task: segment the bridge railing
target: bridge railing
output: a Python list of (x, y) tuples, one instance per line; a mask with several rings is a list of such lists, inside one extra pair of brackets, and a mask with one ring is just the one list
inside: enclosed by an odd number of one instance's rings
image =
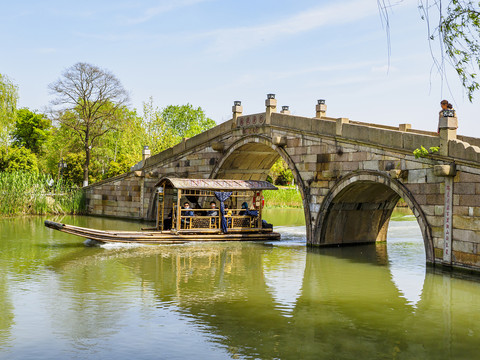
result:
[(442, 156), (447, 156), (460, 161), (462, 160), (472, 163), (480, 164), (480, 139), (466, 136), (458, 135), (442, 141), (440, 133), (413, 129), (409, 128), (408, 124), (401, 125), (398, 127), (358, 122), (342, 118), (312, 118), (295, 116), (275, 113), (271, 117), (271, 126), (290, 129), (295, 131), (308, 132), (318, 135), (329, 136), (355, 142), (364, 143), (411, 152), (423, 145), (425, 148), (436, 147), (444, 148)]
[(372, 124), (350, 121), (338, 121), (343, 119), (339, 119), (327, 118), (323, 119), (292, 116), (286, 116), (282, 114), (273, 114), (271, 125), (286, 128), (314, 133), (334, 137), (341, 137), (347, 140), (376, 144), (387, 147), (407, 150), (412, 151), (422, 145), (426, 147), (439, 146), (440, 140), (437, 133), (412, 130), (402, 131), (395, 127), (379, 125), (374, 127)]

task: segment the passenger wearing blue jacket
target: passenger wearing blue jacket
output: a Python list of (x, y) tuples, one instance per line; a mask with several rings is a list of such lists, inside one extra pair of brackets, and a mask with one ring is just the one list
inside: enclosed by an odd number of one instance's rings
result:
[(183, 209), (181, 212), (182, 220), (181, 218), (182, 227), (189, 227), (190, 225), (190, 219), (185, 219), (182, 217), (192, 217), (194, 216), (194, 212), (191, 210), (190, 205), (187, 201), (186, 203), (185, 201)]

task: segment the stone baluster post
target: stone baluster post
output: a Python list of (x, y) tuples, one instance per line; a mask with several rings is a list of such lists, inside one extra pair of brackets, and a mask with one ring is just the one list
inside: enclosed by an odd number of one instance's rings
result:
[(275, 94), (267, 94), (267, 99), (265, 100), (266, 112), (265, 124), (271, 124), (271, 115), (277, 111), (277, 101), (275, 98)]
[(144, 146), (142, 153), (142, 157), (143, 165), (145, 165), (145, 161), (150, 157), (151, 152), (148, 146)]
[(238, 117), (242, 116), (243, 110), (243, 106), (241, 105), (241, 101), (234, 101), (234, 105), (232, 107), (232, 128), (236, 128), (237, 126), (237, 121)]
[(454, 110), (445, 110), (440, 112), (438, 130), (439, 128), (440, 142), (440, 147), (439, 154), (444, 156), (448, 156), (449, 150), (449, 141), (457, 138), (458, 119), (457, 118)]
[(317, 101), (316, 110), (316, 118), (321, 118), (326, 116), (327, 105), (326, 104), (324, 99), (320, 99)]

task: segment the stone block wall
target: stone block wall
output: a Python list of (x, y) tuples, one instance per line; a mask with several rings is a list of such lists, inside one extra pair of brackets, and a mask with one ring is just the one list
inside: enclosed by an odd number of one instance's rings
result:
[(462, 266), (466, 265), (480, 269), (480, 174), (475, 174), (464, 171), (458, 171), (454, 178), (453, 193), (453, 233), (452, 256), (453, 264)]
[(142, 186), (134, 172), (132, 172), (116, 177), (110, 180), (95, 184), (86, 188), (85, 191), (87, 202), (87, 210), (89, 214), (96, 215), (140, 219), (143, 217), (141, 200), (142, 194)]

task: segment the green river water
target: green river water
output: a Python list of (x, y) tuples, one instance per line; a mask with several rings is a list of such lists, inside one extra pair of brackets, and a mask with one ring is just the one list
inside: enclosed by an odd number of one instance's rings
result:
[[(302, 210), (275, 209), (266, 211), (266, 218), (277, 225), (276, 230), (282, 233), (282, 241), (274, 243), (208, 243), (156, 246), (106, 245), (99, 247), (87, 247), (82, 239), (43, 227), (44, 217), (0, 219), (0, 359), (480, 359), (480, 278), (436, 271), (425, 266), (425, 253), (419, 229), (415, 221), (391, 221), (387, 243), (365, 246), (323, 249), (310, 249), (305, 246), (305, 230)], [(103, 218), (65, 216), (49, 219), (92, 228), (138, 230), (139, 223)], [(412, 220), (411, 216), (395, 215), (394, 220)]]

